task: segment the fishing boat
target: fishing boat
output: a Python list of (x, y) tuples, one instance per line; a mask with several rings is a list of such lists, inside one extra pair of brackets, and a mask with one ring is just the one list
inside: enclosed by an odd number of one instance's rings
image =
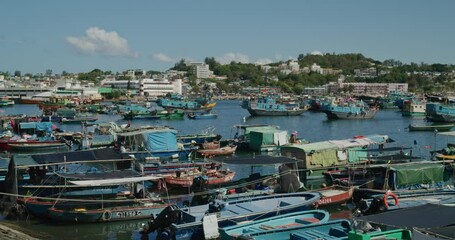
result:
[(138, 202), (128, 206), (123, 206), (107, 207), (96, 209), (88, 209), (81, 206), (71, 209), (61, 209), (53, 207), (48, 210), (48, 214), (50, 219), (57, 222), (76, 223), (89, 223), (102, 222), (125, 221), (130, 220), (145, 219), (150, 217), (150, 215), (159, 213), (166, 207), (170, 205), (162, 201), (150, 201), (148, 202)]
[(205, 186), (214, 185), (230, 182), (235, 177), (235, 172), (227, 170), (220, 170), (212, 169), (204, 173), (197, 171), (182, 173), (180, 172), (174, 176), (165, 177), (165, 182), (173, 186), (182, 187), (191, 187), (196, 179), (203, 181)]
[[(46, 185), (22, 186), (27, 190), (33, 192), (33, 196), (25, 196), (17, 202), (23, 204), (29, 213), (35, 216), (42, 217), (49, 217), (49, 209), (54, 208), (56, 216), (63, 211), (69, 211), (68, 214), (76, 214), (76, 212), (85, 211), (87, 215), (87, 219), (96, 217), (96, 213), (103, 208), (110, 208), (110, 212), (116, 208), (121, 208), (125, 211), (129, 208), (155, 208), (157, 203), (163, 202), (149, 199), (147, 193), (144, 193), (143, 186), (140, 190), (137, 186), (147, 181), (157, 181), (163, 177), (161, 175), (143, 176), (135, 174), (132, 171), (125, 170), (105, 173), (90, 173), (84, 174), (80, 173), (72, 174), (64, 174), (58, 173), (66, 179), (67, 185)], [(42, 194), (49, 193), (51, 188), (55, 194)], [(129, 185), (131, 189), (123, 187), (123, 185)], [(131, 216), (135, 218), (140, 216)], [(111, 219), (103, 219), (106, 221)], [(45, 189), (46, 191), (40, 190)]]
[(91, 114), (78, 114), (71, 118), (62, 118), (61, 121), (62, 124), (80, 124), (83, 122), (94, 122), (98, 120), (98, 117), (94, 116)]
[(204, 129), (201, 133), (193, 134), (181, 135), (177, 135), (178, 142), (180, 142), (184, 144), (193, 144), (193, 143), (197, 144), (201, 144), (205, 142), (209, 142), (218, 141), (223, 137), (221, 135), (214, 133), (215, 129), (212, 127), (208, 127), (210, 128)]
[(10, 106), (14, 105), (14, 101), (9, 99), (0, 99), (0, 107)]
[(205, 169), (209, 170), (219, 168), (221, 164), (217, 163), (208, 161), (175, 161), (163, 162), (159, 160), (155, 161), (149, 160), (144, 163), (136, 163), (136, 171), (142, 171), (146, 174), (167, 174), (176, 175), (177, 172), (189, 172), (202, 171)]
[(198, 148), (197, 146), (180, 144), (177, 140), (177, 131), (168, 127), (154, 127), (156, 128), (144, 129), (133, 129), (130, 131), (121, 132), (117, 133), (117, 143), (120, 148), (121, 155), (127, 158), (134, 156), (134, 158), (140, 160), (159, 159), (163, 160), (176, 159), (187, 159), (192, 152)]
[(452, 104), (432, 103), (427, 103), (426, 106), (426, 112), (429, 119), (430, 120), (434, 122), (455, 122), (455, 106)]
[(262, 97), (255, 100), (245, 100), (248, 102), (242, 103), (242, 107), (248, 110), (249, 114), (253, 116), (295, 116), (303, 114), (307, 110), (300, 108), (299, 104), (293, 103), (279, 103), (276, 98), (272, 97)]
[[(227, 201), (216, 201), (208, 204), (180, 209), (176, 206), (167, 208), (157, 216), (152, 218), (150, 222), (144, 226), (143, 234), (147, 234), (152, 232), (157, 231), (158, 236), (166, 236), (170, 239), (181, 239), (185, 240), (194, 239), (204, 239), (204, 232), (207, 233), (206, 229), (217, 230), (220, 228), (231, 226), (241, 222), (252, 220), (258, 220), (273, 216), (299, 211), (312, 209), (320, 197), (317, 193), (302, 192), (300, 193), (274, 194), (265, 196), (260, 196), (244, 199), (238, 199)], [(203, 226), (203, 221), (212, 223), (208, 228)]]
[(215, 119), (219, 116), (217, 114), (213, 113), (198, 113), (190, 112), (192, 113), (188, 113), (187, 115), (189, 119), (199, 120), (206, 119)]
[(53, 150), (64, 149), (68, 147), (67, 143), (61, 142), (56, 142), (38, 143), (18, 142), (16, 143), (8, 143), (8, 145), (11, 150), (11, 151), (18, 152), (41, 151), (48, 150)]
[(355, 187), (331, 186), (315, 191), (321, 194), (321, 198), (320, 199), (317, 203), (318, 206), (321, 207), (332, 205), (345, 203), (350, 200), (351, 200), (355, 189)]
[(328, 119), (371, 119), (375, 116), (378, 111), (377, 107), (370, 107), (362, 101), (358, 101), (351, 99), (340, 99), (342, 100), (337, 100), (330, 102), (325, 102), (322, 106), (322, 112), (326, 113)]
[(243, 224), (240, 224), (220, 229), (220, 240), (230, 240), (236, 239), (243, 234), (261, 233), (265, 234), (265, 232), (272, 231), (275, 229), (285, 229), (294, 228), (306, 225), (317, 224), (324, 223), (329, 221), (330, 215), (328, 212), (321, 210), (310, 210), (306, 211), (302, 211), (285, 214), (263, 219)]
[(122, 115), (125, 120), (144, 119), (160, 119), (160, 116), (156, 114), (158, 112), (154, 111), (130, 111)]
[(183, 99), (183, 96), (172, 95), (165, 98), (159, 98), (157, 104), (166, 109), (176, 109), (183, 110), (186, 112), (208, 112), (213, 109), (216, 105), (216, 102), (209, 102), (205, 99), (201, 101), (194, 101)]
[(214, 141), (210, 142), (206, 142), (202, 143), (202, 149), (216, 149), (220, 148), (220, 142), (218, 141)]
[(234, 154), (237, 148), (237, 146), (235, 145), (228, 145), (228, 146), (212, 149), (197, 149), (196, 151), (203, 156), (215, 156), (226, 155), (230, 155)]
[(409, 131), (446, 131), (450, 131), (455, 125), (455, 124), (434, 124), (430, 125), (409, 125), (408, 127)]
[(351, 223), (347, 220), (333, 220), (328, 222), (313, 224), (304, 224), (300, 226), (288, 228), (278, 228), (267, 230), (250, 232), (246, 232), (238, 236), (224, 239), (238, 239), (261, 240), (299, 240), (322, 239), (348, 239), (348, 232), (352, 230)]
[(167, 110), (159, 111), (155, 114), (162, 120), (170, 120), (183, 119), (185, 114), (185, 113), (183, 110), (179, 109), (171, 109)]
[(404, 103), (402, 111), (402, 116), (408, 116), (415, 117), (422, 116), (422, 117), (426, 115), (426, 102), (416, 99), (412, 99), (414, 100), (408, 100), (404, 101)]
[(289, 143), (290, 138), (288, 132), (284, 130), (279, 129), (279, 126), (271, 125), (261, 125), (234, 125), (233, 127), (236, 131), (234, 138), (226, 141), (232, 142), (237, 145), (239, 150), (246, 151), (271, 152), (278, 151), (280, 147)]

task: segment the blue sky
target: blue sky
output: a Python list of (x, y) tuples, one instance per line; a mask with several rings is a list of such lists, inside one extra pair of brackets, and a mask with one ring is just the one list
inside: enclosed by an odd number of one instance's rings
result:
[(406, 63), (415, 62), (455, 64), (455, 1), (449, 0), (430, 1), (414, 0), (395, 1), (391, 0), (376, 1), (360, 0), (356, 1), (326, 0), (307, 1), (303, 0), (287, 1), (249, 0), (209, 1), (170, 0), (162, 1), (143, 0), (133, 1), (105, 0), (84, 0), (70, 1), (52, 0), (40, 1), (6, 0), (1, 3), (0, 40), (0, 71), (14, 71), (19, 70), (23, 73), (41, 73), (50, 68), (54, 73), (69, 72), (87, 72), (97, 68), (116, 72), (134, 68), (165, 71), (181, 58), (202, 62), (205, 57), (214, 57), (222, 63), (233, 61), (266, 63), (295, 58), (301, 53), (321, 52), (340, 53), (359, 53), (378, 60), (393, 58)]

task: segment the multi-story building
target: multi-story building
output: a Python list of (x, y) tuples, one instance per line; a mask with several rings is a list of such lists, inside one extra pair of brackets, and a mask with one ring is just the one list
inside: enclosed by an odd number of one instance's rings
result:
[(190, 65), (192, 67), (192, 71), (196, 74), (196, 77), (202, 79), (207, 78), (211, 78), (213, 75), (213, 71), (210, 70), (208, 64), (201, 62), (191, 62)]
[(182, 93), (182, 81), (181, 79), (177, 79), (172, 81), (170, 81), (166, 79), (143, 79), (140, 83), (140, 95), (147, 96), (163, 96), (169, 93), (176, 93), (181, 95)]
[(408, 91), (408, 83), (377, 83), (355, 82), (344, 82), (344, 78), (340, 77), (337, 82), (332, 82), (326, 85), (325, 86), (329, 93), (337, 93), (342, 91), (346, 91), (352, 94), (357, 95), (386, 95), (391, 92), (395, 91), (406, 92)]
[(140, 80), (104, 80), (101, 82), (101, 86), (127, 90), (136, 91), (138, 95), (145, 96), (162, 96), (168, 93), (175, 93), (182, 94), (182, 80), (180, 79), (170, 81), (166, 79), (146, 79), (148, 78)]

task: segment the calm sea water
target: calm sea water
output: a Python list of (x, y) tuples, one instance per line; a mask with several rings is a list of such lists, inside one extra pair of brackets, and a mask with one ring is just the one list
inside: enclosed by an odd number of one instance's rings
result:
[[(396, 141), (388, 146), (400, 146), (413, 147), (413, 155), (419, 155), (424, 158), (429, 158), (430, 150), (443, 148), (451, 140), (446, 137), (440, 136), (432, 132), (410, 132), (406, 129), (409, 124), (425, 123), (423, 118), (416, 118), (404, 117), (396, 110), (380, 110), (375, 118), (370, 120), (327, 120), (326, 115), (322, 113), (305, 112), (302, 116), (276, 117), (250, 117), (248, 112), (240, 107), (240, 101), (219, 101), (214, 109), (218, 115), (218, 119), (198, 120), (185, 119), (181, 120), (137, 120), (131, 121), (132, 126), (151, 125), (164, 125), (172, 127), (178, 130), (180, 134), (192, 134), (199, 133), (208, 128), (215, 128), (214, 132), (221, 135), (225, 138), (232, 138), (236, 132), (232, 125), (241, 124), (263, 124), (278, 125), (282, 129), (291, 132), (297, 131), (299, 137), (313, 142), (336, 139), (344, 139), (359, 135), (382, 134), (387, 135)], [(145, 220), (115, 223), (97, 224), (55, 225), (34, 221), (8, 221), (12, 223), (48, 239), (108, 239), (112, 240), (131, 239), (141, 239), (138, 229)], [(41, 112), (36, 105), (16, 105), (11, 107), (1, 108), (0, 115), (19, 114), (23, 113), (40, 116)], [(99, 122), (115, 121), (119, 124), (128, 123), (119, 116), (113, 115), (99, 115)], [(227, 166), (237, 172), (236, 178), (246, 177), (250, 172), (250, 168), (241, 168), (233, 165)], [(59, 125), (61, 129), (71, 131), (81, 131), (81, 127), (77, 125)], [(261, 169), (254, 169), (263, 173), (270, 173), (275, 171), (275, 167), (265, 167)]]

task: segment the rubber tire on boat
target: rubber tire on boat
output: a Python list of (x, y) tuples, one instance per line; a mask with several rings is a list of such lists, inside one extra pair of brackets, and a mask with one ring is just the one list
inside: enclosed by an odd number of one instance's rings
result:
[(171, 238), (171, 234), (169, 229), (167, 228), (163, 229), (161, 232), (160, 231), (156, 237), (157, 240), (170, 240)]
[(107, 210), (103, 212), (102, 216), (102, 220), (105, 221), (109, 221), (111, 218), (112, 213), (109, 211)]
[(388, 191), (384, 194), (383, 203), (386, 208), (390, 207), (389, 206), (387, 201), (389, 197), (392, 197), (393, 198), (395, 202), (395, 206), (397, 206), (399, 204), (399, 200), (397, 196), (392, 192), (390, 191)]

